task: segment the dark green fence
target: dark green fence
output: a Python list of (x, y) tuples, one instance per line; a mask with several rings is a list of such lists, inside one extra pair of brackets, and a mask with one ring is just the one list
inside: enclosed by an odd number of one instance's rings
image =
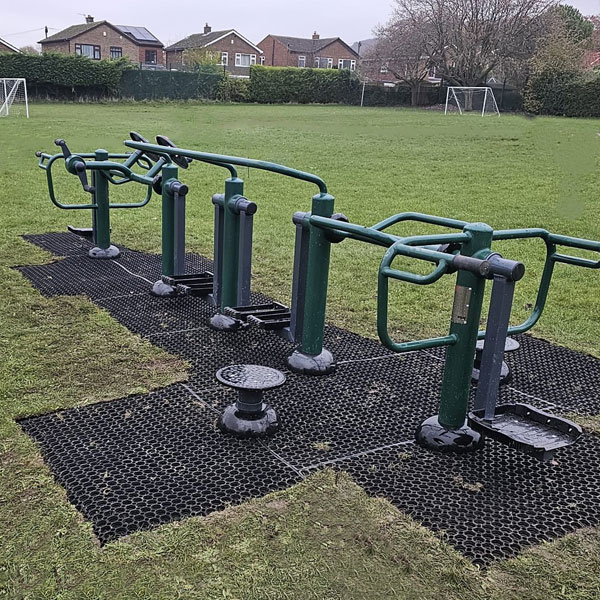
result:
[(120, 97), (125, 98), (131, 98), (137, 100), (163, 100), (167, 99), (174, 100), (201, 99), (215, 100), (219, 82), (223, 75), (212, 72), (155, 71), (145, 70), (131, 70), (123, 73), (120, 86)]

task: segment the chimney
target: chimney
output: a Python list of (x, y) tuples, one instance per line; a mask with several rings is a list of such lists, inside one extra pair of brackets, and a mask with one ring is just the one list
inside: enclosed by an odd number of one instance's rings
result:
[(204, 30), (204, 34), (207, 34), (211, 32), (211, 27), (207, 24), (209, 23), (205, 23)]
[(318, 40), (320, 37), (319, 35), (315, 30), (312, 36), (313, 41), (314, 40)]
[(85, 18), (86, 23), (89, 24), (93, 23), (94, 21), (94, 17), (90, 15), (87, 15)]

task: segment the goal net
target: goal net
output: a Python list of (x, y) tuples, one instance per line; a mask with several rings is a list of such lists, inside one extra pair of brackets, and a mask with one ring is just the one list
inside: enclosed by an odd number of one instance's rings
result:
[(0, 78), (0, 117), (10, 116), (9, 115), (29, 117), (28, 103), (26, 81), (24, 78)]
[(447, 92), (445, 110), (445, 115), (449, 112), (457, 112), (460, 114), (471, 113), (478, 114), (482, 116), (489, 115), (500, 115), (499, 110), (492, 89), (488, 87), (448, 87)]

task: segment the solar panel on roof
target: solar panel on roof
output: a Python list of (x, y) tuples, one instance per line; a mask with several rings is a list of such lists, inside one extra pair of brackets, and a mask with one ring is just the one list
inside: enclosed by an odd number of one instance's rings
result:
[(133, 37), (138, 40), (149, 41), (158, 41), (158, 39), (150, 33), (147, 29), (143, 27), (125, 26), (118, 26), (123, 32)]

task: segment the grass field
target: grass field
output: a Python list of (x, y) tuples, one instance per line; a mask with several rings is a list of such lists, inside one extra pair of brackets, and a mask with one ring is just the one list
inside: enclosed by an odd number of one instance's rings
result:
[[(0, 392), (0, 597), (21, 598), (595, 598), (600, 594), (600, 531), (587, 530), (525, 552), (482, 573), (429, 532), (381, 501), (369, 498), (347, 478), (324, 472), (292, 489), (209, 517), (171, 524), (98, 548), (89, 526), (68, 503), (31, 442), (14, 423), (14, 418), (149, 390), (185, 377), (186, 365), (128, 332), (84, 298), (44, 299), (9, 266), (49, 261), (49, 255), (19, 239), (21, 234), (63, 230), (68, 222), (87, 227), (89, 215), (57, 210), (48, 200), (44, 175), (37, 167), (34, 150), (54, 151), (53, 138), (64, 137), (73, 151), (90, 151), (98, 147), (119, 152), (130, 128), (150, 138), (161, 132), (185, 147), (271, 160), (321, 175), (336, 198), (336, 208), (356, 223), (371, 224), (400, 211), (416, 211), (488, 223), (496, 228), (544, 227), (554, 232), (599, 239), (598, 123), (591, 120), (445, 117), (435, 112), (335, 107), (108, 104), (104, 105), (32, 105), (30, 120), (1, 119), (0, 194), (1, 217)], [(255, 221), (254, 288), (289, 303), (293, 240), (292, 213), (309, 209), (313, 187), (266, 173), (240, 171), (248, 197), (260, 205)], [(534, 334), (600, 357), (600, 280), (598, 272), (559, 265), (547, 309)], [(375, 331), (376, 273), (382, 250), (346, 241), (333, 249), (328, 318), (337, 324), (372, 337)], [(452, 281), (443, 281), (427, 289), (395, 285), (390, 313), (395, 337), (400, 339), (445, 332), (449, 321)], [(223, 190), (224, 171), (196, 163), (180, 176), (188, 185), (188, 249), (211, 255), (212, 194)], [(114, 212), (113, 241), (142, 250), (160, 250), (160, 204), (156, 198), (145, 209)], [(535, 243), (508, 242), (497, 246), (506, 257), (524, 260), (529, 271), (518, 287), (514, 322), (525, 319), (534, 300), (543, 261), (542, 249)], [(58, 177), (63, 199), (83, 198), (73, 176)], [(118, 199), (139, 197), (139, 187), (120, 187)], [(397, 231), (421, 234), (432, 229), (407, 225)], [(585, 424), (598, 431), (597, 419)]]

